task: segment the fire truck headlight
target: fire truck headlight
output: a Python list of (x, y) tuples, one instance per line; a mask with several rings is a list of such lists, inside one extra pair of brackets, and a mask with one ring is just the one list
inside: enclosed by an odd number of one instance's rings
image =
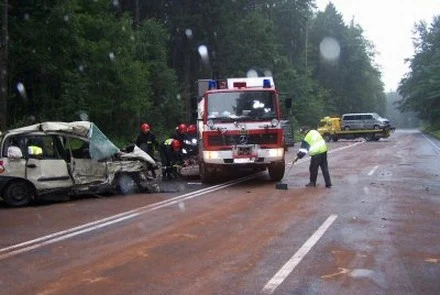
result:
[(219, 152), (215, 151), (203, 151), (203, 155), (204, 159), (212, 159), (210, 160), (220, 159), (220, 155)]
[(275, 118), (271, 120), (271, 124), (273, 128), (274, 127), (278, 126), (279, 122), (278, 119)]
[(279, 157), (283, 156), (284, 150), (284, 148), (278, 148), (276, 149), (269, 149), (268, 152), (268, 156), (271, 157)]
[(214, 126), (214, 121), (212, 120), (208, 120), (207, 123), (208, 127), (212, 129)]

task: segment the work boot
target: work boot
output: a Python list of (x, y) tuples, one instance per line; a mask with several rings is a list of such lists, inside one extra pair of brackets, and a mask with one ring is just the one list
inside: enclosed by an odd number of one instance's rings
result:
[(312, 182), (310, 182), (304, 186), (308, 187), (316, 187), (316, 184)]

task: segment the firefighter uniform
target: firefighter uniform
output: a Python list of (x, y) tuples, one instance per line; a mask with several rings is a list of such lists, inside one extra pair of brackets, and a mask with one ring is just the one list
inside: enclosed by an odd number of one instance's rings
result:
[(303, 158), (308, 152), (311, 157), (309, 169), (310, 175), (310, 182), (305, 186), (312, 187), (316, 186), (317, 174), (320, 166), (324, 178), (326, 187), (330, 188), (332, 185), (328, 168), (327, 155), (328, 150), (327, 145), (325, 141), (318, 131), (314, 130), (309, 130), (305, 128), (301, 131), (306, 134), (302, 142), (298, 153), (297, 154), (297, 158)]

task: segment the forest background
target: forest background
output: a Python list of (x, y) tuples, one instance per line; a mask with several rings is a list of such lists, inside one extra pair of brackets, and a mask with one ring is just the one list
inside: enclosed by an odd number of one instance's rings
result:
[(376, 52), (372, 43), (365, 38), (362, 27), (353, 21), (346, 24), (335, 6), (330, 3), (323, 12), (317, 11), (313, 0), (228, 0), (224, 1), (174, 0), (22, 0), (18, 2), (3, 0), (1, 53), (1, 94), (0, 129), (4, 131), (10, 128), (48, 120), (55, 121), (92, 120), (106, 134), (120, 146), (134, 140), (142, 122), (148, 122), (160, 138), (168, 137), (180, 122), (192, 123), (196, 109), (195, 83), (198, 79), (255, 76), (273, 76), (282, 100), (292, 99), (293, 107), (287, 110), (282, 102), (284, 116), (295, 126), (307, 125), (316, 126), (322, 117), (352, 112), (376, 112), (391, 119), (395, 127), (416, 127), (420, 122), (435, 130), (440, 129), (440, 17), (435, 17), (432, 24), (418, 23), (414, 30), (415, 56), (409, 60), (410, 72), (403, 77), (397, 93), (385, 93), (379, 66), (374, 63)]

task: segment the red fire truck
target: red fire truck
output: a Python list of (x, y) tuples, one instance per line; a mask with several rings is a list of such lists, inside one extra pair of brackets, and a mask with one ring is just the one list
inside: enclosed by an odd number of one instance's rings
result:
[(200, 176), (203, 183), (212, 181), (217, 172), (226, 173), (242, 167), (251, 168), (256, 171), (263, 171), (267, 168), (271, 179), (278, 181), (283, 178), (285, 170), (285, 151), (283, 143), (283, 131), (280, 121), (280, 100), (272, 77), (261, 77), (257, 78), (232, 78), (218, 81), (204, 79), (197, 82), (199, 98), (198, 106), (199, 166)]

